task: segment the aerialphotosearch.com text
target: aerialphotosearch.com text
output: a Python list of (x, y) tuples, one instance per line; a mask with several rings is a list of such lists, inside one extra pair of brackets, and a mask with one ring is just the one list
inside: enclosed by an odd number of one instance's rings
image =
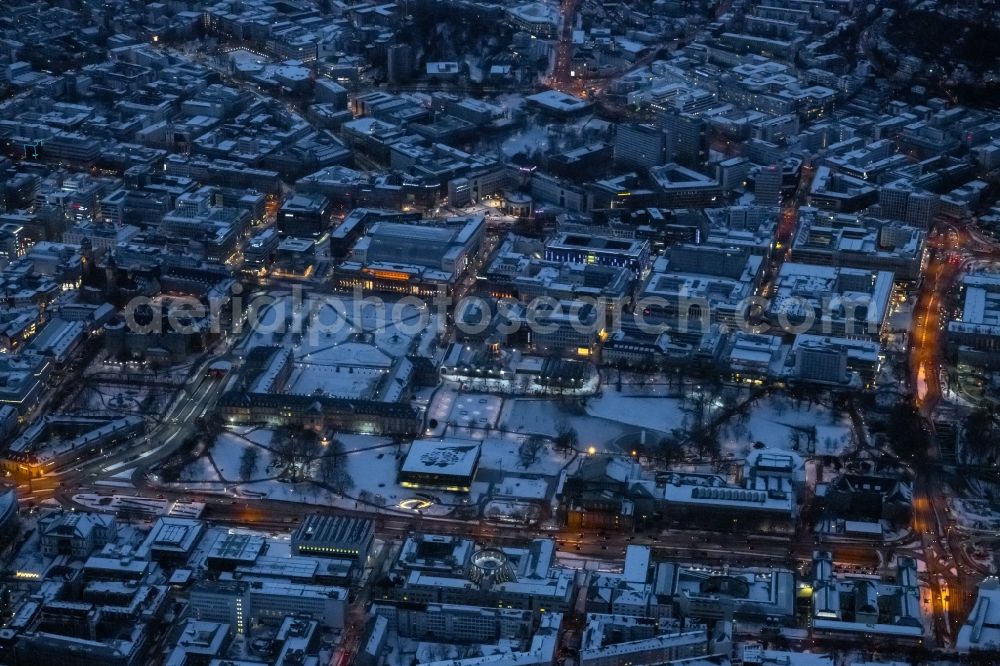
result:
[(384, 298), (357, 290), (353, 294), (308, 292), (299, 286), (281, 294), (261, 292), (246, 296), (238, 284), (227, 297), (204, 300), (188, 296), (153, 299), (139, 296), (130, 300), (124, 308), (125, 323), (131, 331), (141, 334), (208, 332), (238, 336), (248, 331), (264, 334), (296, 333), (314, 342), (342, 331), (373, 332), (390, 328), (402, 334), (414, 335), (435, 325), (440, 333), (450, 326), (466, 337), (492, 332), (506, 337), (523, 329), (536, 334), (552, 334), (564, 326), (579, 334), (613, 334), (628, 317), (631, 329), (654, 336), (666, 331), (679, 333), (705, 331), (713, 324), (750, 333), (796, 334), (809, 332), (830, 335), (877, 335), (880, 323), (872, 316), (870, 299), (784, 297), (774, 302), (764, 297), (750, 296), (727, 310), (725, 316), (719, 317), (720, 306), (702, 297), (680, 294), (675, 297), (643, 296), (627, 306), (605, 299), (583, 296), (562, 300), (542, 295), (526, 301), (470, 295), (456, 300), (443, 294), (430, 299), (408, 296)]

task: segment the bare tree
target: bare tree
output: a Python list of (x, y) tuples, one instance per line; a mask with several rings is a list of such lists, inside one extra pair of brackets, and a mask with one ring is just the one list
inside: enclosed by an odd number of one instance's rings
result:
[(811, 453), (815, 453), (818, 441), (818, 432), (815, 425), (811, 424), (805, 428), (806, 443)]
[(354, 485), (353, 479), (347, 471), (346, 467), (342, 442), (334, 437), (329, 442), (319, 458), (319, 478), (321, 482), (336, 492), (341, 493), (351, 489)]
[(682, 460), (684, 456), (683, 442), (683, 433), (678, 429), (676, 429), (668, 435), (660, 439), (657, 445), (657, 453), (662, 460), (665, 467), (669, 469), (674, 464)]
[(281, 431), (278, 435), (275, 450), (278, 460), (289, 477), (293, 482), (301, 480), (305, 475), (305, 470), (309, 464), (316, 456), (319, 443), (315, 432), (305, 429), (288, 428)]
[(242, 481), (246, 482), (253, 478), (257, 468), (259, 457), (259, 449), (255, 446), (250, 446), (245, 449), (241, 455), (240, 461), (239, 476)]
[(721, 443), (715, 432), (711, 429), (705, 429), (696, 434), (693, 438), (693, 442), (699, 454), (703, 458), (708, 458), (712, 460), (717, 460), (721, 452)]
[(541, 451), (545, 443), (542, 437), (535, 435), (531, 435), (522, 442), (519, 448), (519, 457), (521, 465), (526, 469), (537, 462)]
[(704, 429), (706, 420), (707, 410), (710, 401), (705, 391), (700, 390), (686, 396), (686, 403), (683, 408), (685, 412), (691, 419), (690, 429), (696, 432)]
[(784, 415), (787, 409), (786, 401), (780, 396), (775, 396), (772, 401), (772, 408), (776, 416), (780, 417)]
[(796, 430), (792, 430), (789, 435), (789, 442), (791, 447), (793, 451), (799, 451), (801, 447), (803, 438), (803, 433)]
[(554, 440), (555, 446), (561, 450), (575, 449), (579, 442), (579, 437), (577, 431), (571, 426), (567, 420), (563, 419), (556, 425), (557, 434)]

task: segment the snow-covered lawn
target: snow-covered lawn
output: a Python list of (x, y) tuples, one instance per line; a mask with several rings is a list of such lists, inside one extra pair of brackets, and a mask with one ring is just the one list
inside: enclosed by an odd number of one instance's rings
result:
[(114, 414), (144, 414), (152, 415), (162, 412), (174, 394), (173, 390), (153, 388), (138, 388), (117, 386), (104, 384), (87, 384), (74, 401), (74, 409), (108, 412)]
[(607, 387), (602, 395), (587, 400), (587, 411), (589, 415), (661, 432), (668, 432), (675, 428), (681, 427), (684, 417), (681, 400), (653, 395), (636, 395), (623, 392), (619, 393), (612, 387)]
[(527, 468), (522, 464), (520, 453), (521, 444), (525, 438), (507, 435), (502, 437), (492, 437), (484, 440), (482, 446), (479, 466), (480, 470), (493, 470), (511, 473), (525, 473), (556, 477), (565, 466), (573, 464), (574, 460), (574, 452), (565, 453), (554, 451), (550, 445), (543, 446), (538, 452), (536, 461)]
[(330, 493), (312, 483), (286, 483), (274, 480), (267, 480), (238, 485), (238, 493), (245, 497), (312, 504), (349, 506), (353, 506), (353, 501), (347, 501), (347, 503), (337, 502), (335, 497)]
[[(477, 501), (481, 493), (488, 491), (489, 484), (474, 484), (470, 495), (426, 489), (416, 491), (402, 487), (397, 481), (398, 470), (409, 445), (397, 445), (387, 438), (354, 434), (338, 435), (342, 447), (344, 465), (353, 482), (342, 498), (333, 497), (318, 489), (310, 488), (308, 484), (290, 484), (272, 480), (263, 480), (237, 485), (243, 495), (259, 494), (272, 499), (303, 502), (328, 502), (353, 507), (354, 497), (389, 508), (399, 510), (399, 503), (414, 498), (433, 498), (435, 504), (422, 510), (425, 515), (446, 515), (456, 505)], [(486, 472), (531, 473), (555, 478), (565, 466), (577, 464), (574, 455), (554, 451), (550, 445), (543, 446), (537, 455), (537, 460), (526, 469), (521, 462), (520, 449), (526, 435), (506, 434), (487, 438), (483, 442), (479, 469)], [(212, 450), (212, 455), (227, 480), (238, 480), (240, 459), (249, 442), (231, 431), (220, 436)], [(271, 458), (269, 450), (261, 448), (261, 456), (256, 477), (272, 476), (275, 472), (264, 467)], [(246, 436), (269, 442), (270, 431), (243, 429)], [(215, 483), (220, 490), (225, 484)]]
[(537, 434), (553, 437), (557, 435), (561, 426), (565, 424), (575, 429), (578, 435), (580, 447), (594, 446), (599, 449), (616, 448), (616, 443), (622, 436), (636, 433), (639, 429), (633, 426), (608, 419), (577, 413), (556, 401), (546, 400), (514, 399), (506, 401), (500, 416), (500, 427), (509, 432), (525, 434)]
[(337, 435), (337, 439), (342, 443), (344, 452), (351, 452), (384, 447), (392, 441), (388, 438), (369, 435), (342, 433)]
[(245, 451), (252, 447), (258, 450), (257, 464), (250, 479), (258, 479), (276, 475), (276, 471), (270, 469), (271, 459), (271, 452), (234, 432), (223, 432), (216, 440), (209, 454), (225, 480), (229, 482), (238, 482), (240, 478), (240, 470), (242, 457)]
[[(245, 497), (359, 508), (365, 508), (364, 501), (402, 512), (398, 505), (401, 501), (418, 497), (414, 491), (401, 487), (397, 482), (398, 469), (407, 449), (406, 445), (399, 447), (388, 438), (344, 433), (336, 438), (342, 443), (343, 463), (353, 483), (341, 496), (327, 491), (309, 482), (289, 483), (275, 479), (279, 471), (271, 466), (274, 456), (267, 447), (274, 437), (274, 430), (243, 427), (224, 431), (216, 440), (208, 455), (199, 458), (185, 467), (176, 486), (211, 492), (234, 492)], [(421, 510), (426, 515), (448, 515), (456, 504), (463, 503), (464, 495), (422, 489), (418, 496), (434, 499), (436, 503)], [(244, 483), (239, 480), (242, 455), (251, 447), (256, 447), (259, 452), (258, 461), (252, 481)], [(213, 460), (225, 479), (220, 479), (212, 465)]]
[(206, 456), (201, 456), (188, 464), (180, 471), (179, 480), (182, 482), (204, 484), (220, 483), (221, 481), (212, 466), (210, 459)]
[(547, 126), (532, 126), (525, 130), (515, 133), (502, 144), (502, 151), (506, 157), (512, 157), (519, 153), (531, 154), (535, 150), (548, 145), (549, 138), (549, 134)]
[(383, 438), (356, 435), (343, 438), (346, 468), (354, 483), (353, 487), (345, 494), (354, 497), (364, 497), (367, 501), (400, 512), (399, 502), (415, 498), (428, 499), (433, 498), (434, 504), (420, 510), (425, 515), (447, 515), (455, 505), (462, 504), (467, 495), (422, 488), (419, 492), (402, 487), (397, 481), (399, 467), (408, 450), (406, 444), (400, 448)]
[(368, 491), (374, 500), (376, 495), (381, 495), (389, 506), (395, 505), (401, 500), (412, 496), (413, 492), (402, 488), (397, 483), (399, 460), (395, 446), (373, 446), (359, 447), (345, 454), (346, 469), (354, 482), (354, 488), (347, 493), (356, 496), (363, 491)]
[(237, 426), (228, 428), (231, 432), (235, 433), (261, 446), (266, 447), (270, 445), (273, 439), (274, 431), (270, 429), (256, 426)]
[[(724, 455), (736, 458), (745, 458), (756, 442), (761, 441), (769, 448), (795, 450), (793, 439), (797, 433), (799, 438), (798, 451), (804, 455), (842, 455), (851, 449), (855, 442), (850, 416), (845, 413), (834, 413), (828, 405), (803, 403), (798, 404), (784, 395), (776, 394), (761, 398), (749, 407), (748, 416), (737, 415), (727, 421), (720, 429), (720, 439)], [(811, 430), (815, 426), (815, 443), (811, 443)]]
[(988, 530), (993, 531), (1000, 530), (1000, 513), (992, 509), (986, 500), (964, 500), (950, 496), (949, 503), (956, 521), (960, 527), (970, 530)]

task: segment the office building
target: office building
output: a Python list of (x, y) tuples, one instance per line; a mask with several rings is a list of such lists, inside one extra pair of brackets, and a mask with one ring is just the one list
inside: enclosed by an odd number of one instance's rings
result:
[(330, 224), (330, 204), (328, 199), (321, 195), (296, 194), (285, 201), (278, 212), (277, 219), (277, 228), (283, 237), (288, 236), (314, 238), (319, 237), (329, 230)]
[(995, 368), (1000, 366), (1000, 275), (982, 272), (976, 272), (964, 276), (959, 283), (959, 302), (961, 306), (961, 314), (948, 323), (948, 347), (958, 360), (975, 367)]
[(775, 568), (764, 569), (727, 567), (723, 568), (682, 565), (674, 562), (661, 562), (656, 565), (652, 577), (654, 594), (660, 599), (669, 598), (681, 617), (706, 621), (732, 619), (759, 622), (769, 621), (787, 625), (793, 622), (796, 605), (795, 573), (790, 570)]
[(666, 136), (663, 130), (651, 124), (643, 124), (630, 123), (617, 125), (614, 146), (614, 160), (617, 168), (626, 169), (643, 169), (662, 164), (666, 162)]
[(665, 113), (660, 120), (666, 133), (667, 141), (666, 154), (667, 160), (694, 169), (701, 169), (708, 162), (708, 133), (707, 124), (704, 119), (699, 116), (687, 113)]
[(411, 224), (381, 221), (375, 222), (352, 247), (350, 257), (336, 266), (332, 276), (333, 287), (342, 290), (361, 289), (366, 292), (381, 292), (430, 296), (441, 294), (451, 295), (456, 285), (467, 269), (470, 259), (478, 250), (485, 234), (485, 215), (478, 214), (470, 216), (422, 224)]
[(198, 620), (228, 624), (235, 634), (246, 634), (251, 628), (261, 625), (280, 626), (287, 616), (307, 616), (326, 627), (336, 630), (343, 630), (347, 603), (347, 590), (340, 587), (291, 583), (278, 580), (245, 580), (241, 581), (205, 581), (194, 586), (190, 591), (189, 602), (192, 616)]
[(648, 266), (650, 251), (648, 242), (633, 239), (586, 235), (564, 232), (558, 234), (546, 244), (544, 257), (547, 261), (564, 262), (588, 265), (603, 265), (625, 268), (637, 275), (645, 271)]
[(888, 271), (844, 268), (785, 262), (775, 280), (774, 295), (765, 313), (768, 323), (777, 330), (790, 332), (878, 339), (887, 321), (893, 288), (894, 274)]
[(814, 634), (825, 637), (844, 638), (861, 635), (876, 636), (892, 640), (898, 644), (921, 644), (924, 632), (916, 561), (903, 555), (898, 558), (894, 583), (868, 578), (855, 578), (834, 571), (832, 554), (824, 552), (815, 552), (813, 558), (812, 611), (812, 623)]
[(783, 175), (781, 165), (772, 165), (758, 168), (753, 176), (754, 182), (754, 201), (757, 206), (778, 206), (781, 202)]
[(1000, 583), (996, 577), (991, 577), (980, 583), (975, 603), (966, 621), (959, 631), (956, 643), (956, 649), (961, 654), (974, 654), (978, 652), (995, 654), (1000, 648)]
[(413, 60), (412, 47), (407, 44), (399, 44), (388, 47), (387, 52), (387, 72), (389, 82), (393, 84), (400, 84), (408, 82), (411, 78), (414, 67)]
[(402, 486), (412, 488), (431, 488), (446, 489), (451, 492), (467, 492), (474, 478), (478, 467), (481, 447), (479, 442), (462, 440), (414, 440), (401, 466), (398, 479)]
[(675, 163), (651, 168), (649, 172), (654, 188), (656, 205), (665, 208), (711, 208), (720, 198), (722, 189), (718, 180), (694, 170)]
[(649, 618), (608, 614), (589, 613), (583, 634), (579, 662), (581, 666), (655, 666), (667, 663), (681, 662), (706, 655), (709, 651), (708, 636), (704, 626), (682, 627), (679, 622)]
[(306, 517), (292, 535), (292, 549), (295, 554), (347, 559), (361, 564), (365, 563), (374, 540), (374, 525), (372, 520), (342, 516), (326, 516), (313, 514)]

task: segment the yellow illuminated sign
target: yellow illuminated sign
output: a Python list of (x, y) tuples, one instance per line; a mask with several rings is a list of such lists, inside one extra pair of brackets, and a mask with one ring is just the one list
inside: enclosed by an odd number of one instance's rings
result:
[(400, 281), (410, 280), (409, 274), (403, 272), (377, 269), (367, 269), (364, 271), (377, 278)]

